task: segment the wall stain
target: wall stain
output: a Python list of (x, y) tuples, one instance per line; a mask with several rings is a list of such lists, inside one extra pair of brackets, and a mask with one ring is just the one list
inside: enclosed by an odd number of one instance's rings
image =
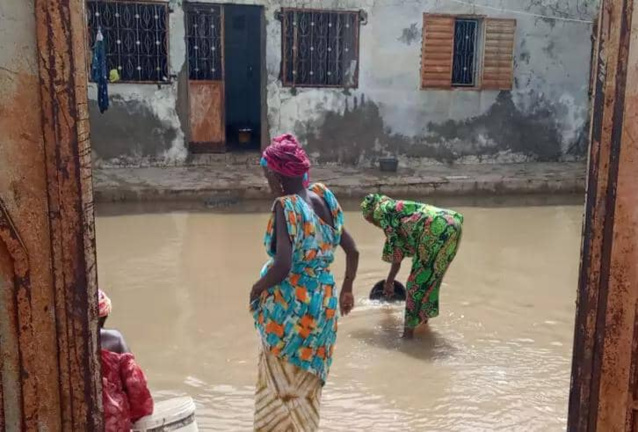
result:
[(529, 51), (526, 46), (526, 41), (527, 40), (523, 39), (520, 44), (520, 52), (519, 57), (520, 61), (525, 63), (529, 65), (530, 61), (531, 55)]
[(366, 100), (365, 95), (359, 98), (355, 96), (352, 101), (348, 100), (343, 114), (330, 111), (326, 113), (322, 123), (317, 125), (311, 123), (297, 122), (296, 133), (306, 144), (310, 153), (318, 153), (318, 163), (331, 163), (335, 162), (350, 165), (358, 165), (363, 159), (379, 157), (378, 143), (387, 148), (406, 147), (408, 139), (397, 134), (392, 134), (385, 126), (378, 107), (374, 102)]
[(485, 156), (492, 155), (502, 151), (510, 151), (538, 161), (555, 161), (561, 159), (561, 137), (555, 117), (555, 109), (541, 98), (537, 98), (533, 106), (525, 113), (521, 112), (514, 103), (510, 92), (502, 91), (498, 96), (496, 101), (485, 114), (462, 121), (456, 121), (450, 120), (441, 124), (429, 124), (430, 141), (448, 142), (459, 140), (466, 144), (458, 149), (457, 156), (465, 156), (473, 153)]
[[(510, 92), (501, 92), (490, 109), (482, 115), (460, 121), (449, 120), (442, 123), (428, 122), (426, 132), (422, 136), (410, 137), (394, 133), (385, 125), (377, 104), (364, 96), (352, 98), (343, 113), (329, 112), (320, 120), (315, 122), (297, 122), (295, 131), (306, 144), (309, 152), (320, 163), (338, 163), (348, 165), (356, 165), (368, 160), (373, 162), (380, 157), (393, 156), (412, 158), (424, 158), (444, 163), (453, 163), (464, 157), (475, 157), (479, 160), (488, 159), (502, 152), (512, 153), (531, 161), (556, 161), (562, 158), (561, 144), (562, 139), (556, 119), (557, 108), (540, 97), (533, 95), (534, 103), (527, 112), (520, 111), (513, 102)], [(570, 149), (571, 154), (581, 156), (584, 150), (582, 143), (586, 136), (582, 136)]]
[(552, 59), (556, 59), (555, 46), (555, 41), (551, 39), (550, 39), (545, 47), (543, 47), (543, 52), (544, 52)]
[(97, 157), (105, 161), (114, 160), (124, 163), (138, 163), (144, 159), (153, 159), (170, 148), (173, 141), (177, 135), (177, 130), (160, 119), (153, 113), (150, 107), (141, 100), (125, 100), (119, 95), (112, 95), (110, 99), (110, 108), (104, 114), (100, 114), (96, 101), (90, 99), (89, 104), (90, 117), (95, 120), (91, 122), (91, 138), (93, 150)]
[(407, 45), (411, 45), (416, 42), (420, 39), (420, 33), (417, 26), (417, 23), (413, 23), (408, 27), (403, 29), (401, 35), (397, 40)]

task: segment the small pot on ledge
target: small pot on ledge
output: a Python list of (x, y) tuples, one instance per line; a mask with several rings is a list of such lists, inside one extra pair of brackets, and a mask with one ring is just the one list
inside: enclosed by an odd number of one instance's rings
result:
[(398, 169), (398, 159), (394, 158), (383, 158), (379, 159), (379, 166), (381, 171), (384, 172), (391, 172), (396, 173)]

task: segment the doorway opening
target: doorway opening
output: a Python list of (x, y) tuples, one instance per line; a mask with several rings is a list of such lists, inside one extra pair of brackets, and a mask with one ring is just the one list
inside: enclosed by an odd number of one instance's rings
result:
[(261, 87), (262, 83), (261, 74), (262, 67), (261, 28), (261, 17), (264, 9), (260, 6), (226, 5), (224, 9), (225, 33), (225, 62), (226, 78), (225, 82), (226, 138), (228, 149), (232, 151), (258, 151), (261, 146)]
[(263, 6), (205, 4), (189, 3), (186, 9), (186, 39), (189, 73), (189, 111), (190, 131), (189, 146), (191, 153), (222, 153), (228, 151), (258, 151), (261, 147), (265, 114), (263, 97), (265, 61), (264, 10)]

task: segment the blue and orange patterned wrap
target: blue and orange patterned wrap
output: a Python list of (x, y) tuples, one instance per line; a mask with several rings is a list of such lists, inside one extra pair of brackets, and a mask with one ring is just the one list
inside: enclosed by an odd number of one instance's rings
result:
[[(316, 375), (325, 383), (330, 368), (337, 332), (338, 308), (338, 294), (330, 267), (334, 260), (335, 249), (340, 244), (344, 221), (342, 209), (332, 192), (322, 184), (315, 184), (309, 189), (325, 199), (333, 216), (332, 225), (318, 217), (310, 205), (297, 195), (287, 196), (277, 199), (285, 214), (288, 234), (292, 243), (293, 255), (291, 272), (281, 284), (271, 288), (251, 305), (256, 326), (266, 349), (274, 355), (300, 368)], [(275, 253), (273, 249), (274, 221), (274, 209), (266, 230), (265, 245), (270, 258), (262, 270), (262, 277), (272, 265)]]

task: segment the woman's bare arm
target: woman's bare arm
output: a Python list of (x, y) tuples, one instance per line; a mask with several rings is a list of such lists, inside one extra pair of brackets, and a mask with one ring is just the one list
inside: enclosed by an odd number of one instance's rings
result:
[(394, 295), (395, 289), (395, 280), (401, 268), (401, 261), (391, 263), (391, 268), (384, 284), (384, 292), (386, 296), (390, 297)]
[(352, 284), (355, 280), (358, 269), (359, 257), (359, 252), (355, 242), (351, 235), (343, 228), (340, 245), (346, 255), (346, 269), (344, 283), (348, 282), (350, 284), (349, 288), (352, 288)]
[(341, 315), (348, 315), (354, 306), (353, 285), (357, 273), (359, 261), (359, 252), (355, 242), (351, 235), (344, 229), (343, 230), (340, 245), (346, 255), (346, 270), (343, 284), (341, 289), (340, 300)]
[(390, 282), (394, 283), (396, 277), (400, 271), (401, 267), (401, 261), (392, 263), (389, 274), (386, 280), (389, 284)]
[(283, 282), (290, 272), (292, 265), (292, 243), (288, 233), (284, 212), (280, 202), (275, 205), (275, 224), (276, 250), (273, 264), (266, 274), (255, 283), (251, 292), (251, 299), (257, 298), (264, 291)]

